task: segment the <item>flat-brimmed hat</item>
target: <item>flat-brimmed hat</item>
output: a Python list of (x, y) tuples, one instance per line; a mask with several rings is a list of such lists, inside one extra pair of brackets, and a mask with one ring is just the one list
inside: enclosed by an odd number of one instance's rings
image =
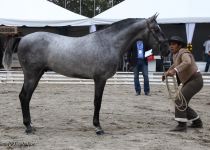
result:
[(186, 46), (186, 41), (182, 38), (179, 36), (173, 36), (169, 39), (169, 43), (172, 42), (176, 42), (182, 44), (184, 46)]

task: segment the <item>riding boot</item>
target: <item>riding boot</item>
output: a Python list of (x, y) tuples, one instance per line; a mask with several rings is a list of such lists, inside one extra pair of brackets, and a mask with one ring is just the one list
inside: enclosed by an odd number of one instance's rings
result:
[(188, 127), (193, 128), (203, 128), (203, 124), (201, 119), (199, 118), (193, 121), (192, 120), (192, 124)]
[(186, 132), (187, 130), (187, 123), (185, 122), (178, 122), (178, 125), (173, 129), (169, 131), (178, 132)]

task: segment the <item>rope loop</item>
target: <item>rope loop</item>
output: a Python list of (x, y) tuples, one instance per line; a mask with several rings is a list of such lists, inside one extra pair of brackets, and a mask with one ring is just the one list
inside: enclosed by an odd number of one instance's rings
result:
[[(169, 94), (169, 97), (173, 102), (176, 108), (180, 111), (184, 111), (188, 108), (188, 104), (187, 101), (182, 92), (181, 89), (182, 86), (178, 86), (177, 81), (177, 80), (174, 75), (172, 78), (172, 87), (170, 85), (168, 76), (165, 76), (166, 86), (167, 90)], [(179, 100), (180, 103), (178, 104), (175, 102), (177, 101)], [(173, 89), (171, 88), (173, 87)]]

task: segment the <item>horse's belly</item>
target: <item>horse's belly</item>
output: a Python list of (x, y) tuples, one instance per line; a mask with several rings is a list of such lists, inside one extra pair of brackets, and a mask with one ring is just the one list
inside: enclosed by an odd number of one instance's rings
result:
[(53, 57), (49, 57), (48, 60), (48, 64), (50, 69), (56, 72), (69, 77), (74, 77), (81, 78), (92, 79), (95, 77), (100, 77), (106, 79), (110, 78), (116, 72), (117, 64), (117, 60), (111, 62), (108, 60), (99, 59), (101, 60), (99, 61), (95, 55), (95, 57), (91, 56), (91, 60), (89, 55), (86, 56), (88, 57), (81, 57), (68, 53), (70, 54), (64, 55), (60, 55), (62, 54), (57, 55), (53, 55)]
[(86, 68), (82, 68), (78, 66), (71, 66), (57, 65), (59, 66), (55, 65), (53, 66), (49, 66), (50, 69), (56, 72), (65, 76), (70, 77), (80, 78), (89, 79), (93, 78), (93, 73), (89, 70), (91, 69)]

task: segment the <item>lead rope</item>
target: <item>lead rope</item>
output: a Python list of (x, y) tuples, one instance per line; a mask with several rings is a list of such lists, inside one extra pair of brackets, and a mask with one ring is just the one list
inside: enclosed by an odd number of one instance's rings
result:
[[(172, 83), (173, 89), (172, 88), (170, 85), (169, 81), (168, 76), (165, 76), (166, 86), (167, 90), (169, 94), (169, 100), (170, 98), (173, 102), (176, 108), (180, 111), (185, 111), (187, 109), (188, 105), (186, 100), (182, 92), (181, 91), (181, 86), (178, 86), (176, 78), (173, 75), (172, 79)], [(175, 100), (177, 99), (177, 97), (180, 102), (180, 104), (178, 104), (180, 105), (176, 104)], [(183, 107), (184, 106), (186, 107)], [(181, 108), (182, 107), (184, 108)]]

